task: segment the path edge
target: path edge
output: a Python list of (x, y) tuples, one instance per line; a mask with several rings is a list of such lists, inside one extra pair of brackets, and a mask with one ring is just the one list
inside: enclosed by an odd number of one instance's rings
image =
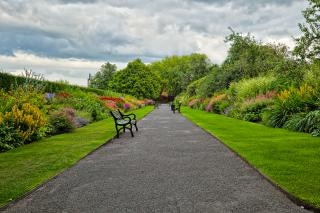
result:
[(246, 159), (234, 150), (233, 148), (226, 144), (224, 142), (214, 135), (209, 131), (200, 126), (196, 123), (194, 122), (182, 113), (180, 113), (180, 114), (194, 125), (201, 129), (206, 133), (215, 139), (224, 146), (237, 156), (242, 160), (251, 168), (255, 170), (260, 176), (266, 180), (278, 190), (280, 191), (290, 200), (296, 205), (301, 208), (304, 209), (312, 211), (315, 213), (320, 213), (320, 208), (311, 205), (294, 195), (289, 193), (289, 192), (284, 189), (270, 178), (263, 173)]
[[(57, 174), (51, 177), (40, 184), (34, 188), (17, 198), (13, 200), (1, 207), (0, 208), (0, 212), (2, 212), (9, 208), (13, 206), (21, 200), (29, 196), (29, 195), (43, 187), (44, 185), (56, 179), (63, 173), (69, 170), (77, 164), (82, 160), (87, 157), (91, 155), (101, 148), (108, 145), (110, 142), (111, 144), (114, 139), (117, 139), (116, 134), (115, 132), (114, 136), (109, 139), (108, 138), (105, 142), (89, 152), (84, 156), (78, 160), (76, 162), (65, 169), (61, 171)], [(147, 116), (156, 109), (153, 108), (150, 112), (147, 113), (138, 120), (141, 120)]]

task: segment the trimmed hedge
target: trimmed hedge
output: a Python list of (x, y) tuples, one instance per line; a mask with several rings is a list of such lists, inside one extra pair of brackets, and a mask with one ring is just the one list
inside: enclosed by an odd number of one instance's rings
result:
[(41, 87), (43, 87), (45, 92), (56, 93), (54, 92), (62, 91), (68, 89), (79, 89), (85, 92), (91, 92), (95, 93), (99, 95), (106, 95), (106, 91), (98, 89), (92, 88), (83, 87), (74, 85), (63, 84), (63, 83), (52, 82), (45, 80), (44, 81), (20, 76), (15, 76), (11, 74), (2, 72), (0, 72), (0, 88), (4, 89), (5, 91), (9, 91), (10, 89), (15, 88), (19, 86), (24, 85), (28, 83), (30, 84), (41, 85)]

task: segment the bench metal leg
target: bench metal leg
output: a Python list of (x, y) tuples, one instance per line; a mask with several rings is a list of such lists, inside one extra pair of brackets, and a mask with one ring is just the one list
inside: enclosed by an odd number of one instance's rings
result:
[(134, 137), (134, 135), (132, 129), (132, 125), (131, 123), (129, 129), (132, 137)]
[(119, 137), (119, 130), (117, 125), (116, 124), (117, 137), (118, 139)]

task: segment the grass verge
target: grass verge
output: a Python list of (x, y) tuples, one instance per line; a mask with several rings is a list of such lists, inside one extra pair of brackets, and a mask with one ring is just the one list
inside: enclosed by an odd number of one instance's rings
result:
[[(20, 197), (54, 176), (73, 165), (89, 153), (113, 138), (116, 134), (113, 120), (109, 118), (78, 129), (74, 133), (63, 134), (47, 138), (15, 149), (4, 153), (0, 153), (0, 207), (2, 207), (11, 201)], [(151, 105), (134, 111), (139, 120), (154, 109)]]
[(263, 174), (271, 179), (278, 186), (298, 199), (318, 209), (320, 208), (320, 137), (313, 137), (308, 134), (302, 133), (292, 132), (282, 129), (269, 128), (263, 125), (252, 123), (231, 118), (224, 116), (184, 107), (181, 112), (184, 116), (202, 128), (208, 131), (249, 162), (253, 166), (259, 170)]

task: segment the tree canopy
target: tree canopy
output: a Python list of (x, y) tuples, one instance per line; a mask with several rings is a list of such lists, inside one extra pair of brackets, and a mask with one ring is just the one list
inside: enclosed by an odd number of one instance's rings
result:
[(103, 89), (108, 89), (108, 84), (111, 79), (112, 79), (112, 75), (116, 72), (117, 68), (115, 64), (112, 64), (108, 62), (101, 66), (99, 70), (95, 75), (91, 81), (89, 86), (94, 88)]
[(139, 59), (137, 59), (127, 64), (126, 68), (117, 72), (113, 75), (112, 79), (109, 83), (109, 88), (116, 92), (128, 94), (132, 95), (139, 98), (145, 98), (156, 99), (160, 96), (161, 90), (161, 80), (157, 73), (154, 72)]
[(155, 62), (150, 65), (150, 68), (159, 74), (159, 76), (163, 79), (162, 86), (163, 90), (167, 91), (170, 95), (175, 96), (186, 90), (188, 85), (192, 82), (201, 78), (208, 74), (212, 65), (208, 57), (204, 54), (200, 54), (194, 53), (194, 54), (182, 56), (175, 56), (167, 57), (160, 61)]
[(320, 24), (319, 26), (320, 18), (320, 1), (318, 0), (309, 0), (309, 7), (305, 10), (303, 11), (303, 15), (305, 19), (306, 23), (304, 24), (300, 23), (299, 26), (300, 29), (303, 34), (301, 37), (296, 39), (297, 44), (294, 50), (295, 55), (299, 56), (302, 60), (309, 59), (320, 59)]

